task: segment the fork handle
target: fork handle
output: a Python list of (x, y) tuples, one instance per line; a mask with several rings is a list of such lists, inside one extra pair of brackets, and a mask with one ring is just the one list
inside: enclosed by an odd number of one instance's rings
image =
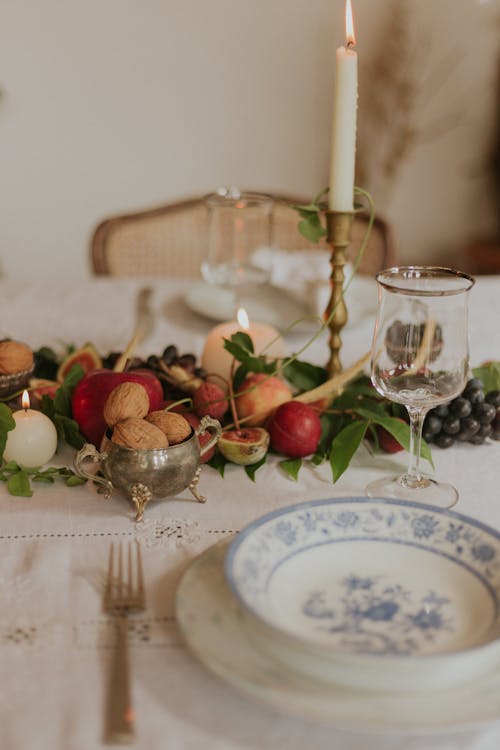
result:
[(131, 697), (128, 648), (128, 624), (127, 617), (118, 614), (115, 618), (116, 632), (116, 642), (113, 654), (108, 696), (105, 741), (109, 744), (131, 743), (134, 739), (134, 716)]

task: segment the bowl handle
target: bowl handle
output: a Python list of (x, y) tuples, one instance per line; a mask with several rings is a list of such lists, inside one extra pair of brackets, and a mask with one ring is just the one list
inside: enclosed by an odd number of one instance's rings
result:
[(107, 457), (107, 452), (99, 453), (96, 447), (92, 444), (86, 443), (77, 454), (74, 461), (75, 472), (82, 477), (90, 480), (104, 487), (103, 495), (107, 499), (112, 495), (113, 485), (109, 480), (99, 476), (94, 473), (87, 471), (84, 467), (84, 463), (89, 459), (94, 463), (103, 463)]
[(219, 421), (209, 416), (204, 416), (201, 420), (199, 425), (195, 430), (196, 437), (207, 432), (212, 433), (211, 439), (204, 445), (200, 447), (200, 456), (202, 456), (216, 444), (222, 433), (222, 429)]

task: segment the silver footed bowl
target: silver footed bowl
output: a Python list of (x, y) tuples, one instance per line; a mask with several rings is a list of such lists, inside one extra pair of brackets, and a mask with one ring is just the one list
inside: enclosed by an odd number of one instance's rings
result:
[[(198, 427), (192, 431), (191, 436), (181, 443), (166, 448), (142, 450), (123, 447), (108, 440), (105, 449), (100, 453), (93, 444), (86, 443), (75, 458), (75, 470), (78, 475), (101, 485), (104, 496), (109, 499), (114, 489), (118, 490), (132, 501), (136, 508), (136, 521), (142, 521), (146, 504), (153, 498), (161, 498), (177, 495), (188, 487), (198, 502), (205, 502), (206, 498), (200, 494), (197, 487), (201, 470), (200, 458), (216, 444), (222, 432), (220, 422), (207, 416), (202, 418)], [(99, 465), (104, 476), (88, 471), (85, 466), (88, 460)], [(211, 435), (210, 440), (200, 448), (198, 437), (208, 431)]]

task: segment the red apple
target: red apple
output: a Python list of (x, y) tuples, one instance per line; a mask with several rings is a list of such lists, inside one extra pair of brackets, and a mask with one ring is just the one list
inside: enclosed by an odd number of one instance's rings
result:
[(160, 410), (163, 400), (163, 391), (161, 383), (153, 373), (145, 370), (141, 372), (114, 372), (110, 370), (101, 369), (92, 372), (83, 377), (74, 390), (72, 398), (72, 414), (85, 438), (98, 447), (106, 430), (103, 412), (105, 403), (108, 396), (113, 389), (122, 382), (135, 382), (143, 385), (147, 392), (150, 400), (150, 411)]
[[(393, 454), (404, 450), (403, 446), (384, 428), (378, 425), (376, 428), (379, 445), (384, 452)], [(404, 423), (403, 419), (398, 420)]]
[(278, 377), (260, 373), (255, 373), (247, 376), (235, 394), (237, 414), (240, 420), (244, 421), (244, 426), (262, 426), (271, 413), (281, 404), (291, 399), (291, 391), (288, 385)]
[(315, 452), (318, 446), (321, 434), (321, 422), (316, 411), (306, 404), (296, 401), (288, 401), (278, 407), (268, 424), (272, 449), (290, 458), (297, 458), (307, 456)]

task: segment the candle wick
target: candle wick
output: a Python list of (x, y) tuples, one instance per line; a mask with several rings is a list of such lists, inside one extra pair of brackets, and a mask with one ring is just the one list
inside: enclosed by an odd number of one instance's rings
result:
[(346, 41), (345, 46), (346, 49), (352, 49), (355, 47), (355, 43), (354, 40), (350, 39)]

